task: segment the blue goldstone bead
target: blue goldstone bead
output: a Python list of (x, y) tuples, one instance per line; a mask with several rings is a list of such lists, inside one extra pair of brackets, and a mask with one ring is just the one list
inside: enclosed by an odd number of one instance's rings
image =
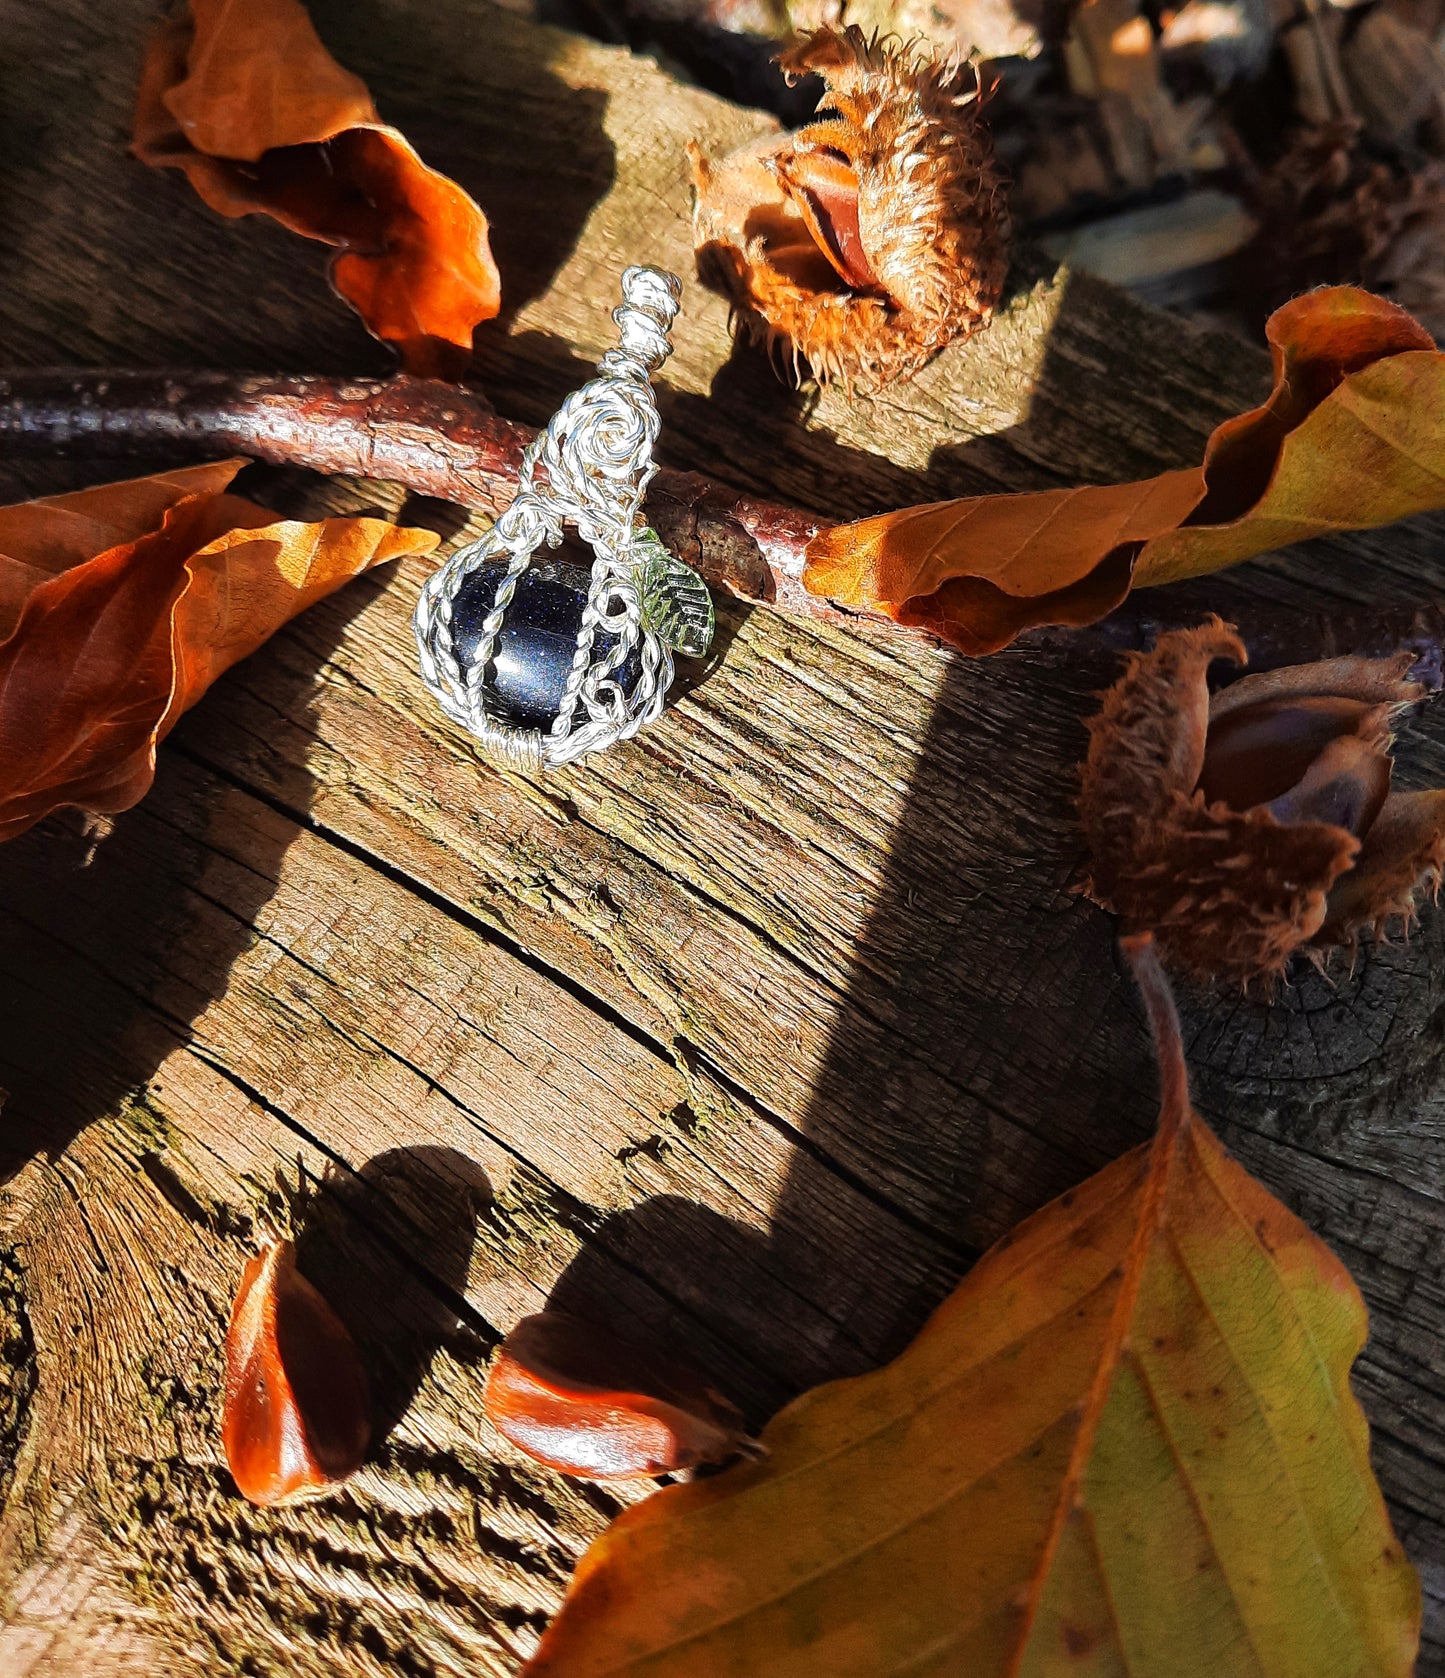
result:
[[(557, 713), (572, 667), (578, 633), (589, 590), (589, 568), (539, 553), (518, 581), (514, 597), (506, 609), (485, 688), (490, 710), (500, 719), (520, 727), (548, 730)], [(468, 575), (454, 599), (452, 622), (453, 643), (463, 672), (469, 669), (480, 641), (483, 622), (494, 605), (497, 589), (509, 566), (506, 557), (486, 561)], [(640, 660), (635, 650), (614, 677), (626, 693), (640, 675)], [(616, 636), (603, 633), (593, 639), (593, 657), (600, 660), (618, 644)]]

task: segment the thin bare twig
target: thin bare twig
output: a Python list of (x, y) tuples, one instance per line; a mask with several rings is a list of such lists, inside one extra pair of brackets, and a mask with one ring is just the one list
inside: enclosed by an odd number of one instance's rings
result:
[[(57, 369), (0, 374), (0, 453), (176, 459), (239, 453), (274, 464), (307, 467), (323, 473), (397, 481), (413, 491), (496, 513), (511, 501), (524, 449), (536, 434), (532, 428), (501, 418), (460, 386), (402, 376), (381, 380), (182, 371), (154, 372)], [(748, 600), (771, 602), (793, 613), (850, 622), (859, 617), (806, 592), (800, 578), (808, 539), (834, 521), (747, 497), (694, 473), (658, 472), (648, 496), (647, 516), (666, 544), (710, 582)]]
[[(278, 465), (398, 482), (414, 492), (497, 513), (510, 501), (532, 428), (496, 416), (482, 399), (458, 386), (400, 376), (384, 380), (190, 371), (155, 372), (59, 369), (0, 373), (0, 454), (177, 460), (237, 453)], [(932, 638), (876, 614), (847, 609), (807, 592), (801, 581), (807, 542), (835, 521), (752, 498), (697, 474), (663, 469), (649, 491), (647, 514), (665, 543), (715, 587), (810, 618), (850, 625), (861, 619), (889, 623), (896, 633), (932, 643)], [(1433, 602), (1414, 608), (1346, 608), (1314, 613), (1262, 607), (1241, 624), (1256, 665), (1302, 662), (1343, 652), (1382, 653), (1410, 646), (1420, 659), (1416, 674), (1437, 689), (1445, 675), (1445, 612)], [(1148, 645), (1159, 629), (1174, 626), (1163, 589), (1156, 612), (1144, 613), (1137, 594), (1106, 621), (1083, 630), (1035, 629), (1025, 639), (1030, 647), (1065, 643), (1087, 655)]]

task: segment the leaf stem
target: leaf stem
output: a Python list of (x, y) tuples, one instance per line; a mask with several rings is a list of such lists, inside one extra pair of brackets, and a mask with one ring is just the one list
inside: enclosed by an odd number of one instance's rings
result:
[(1080, 1409), (1079, 1424), (1046, 1537), (1024, 1598), (1020, 1633), (1005, 1678), (1020, 1678), (1065, 1527), (1085, 1503), (1085, 1479), (1100, 1424), (1129, 1342), (1151, 1251), (1164, 1225), (1181, 1142), (1188, 1140), (1192, 1115), (1182, 1038), (1172, 990), (1160, 962), (1152, 932), (1121, 936), (1120, 943), (1145, 1003), (1160, 1069), (1161, 1093), (1158, 1127), (1146, 1154), (1136, 1222), (1118, 1272), (1119, 1288), (1094, 1375)]
[(1171, 985), (1163, 969), (1152, 931), (1121, 936), (1119, 942), (1141, 995), (1152, 1034), (1160, 1079), (1160, 1111), (1157, 1133), (1167, 1147), (1192, 1116), (1187, 1067), (1176, 1003)]

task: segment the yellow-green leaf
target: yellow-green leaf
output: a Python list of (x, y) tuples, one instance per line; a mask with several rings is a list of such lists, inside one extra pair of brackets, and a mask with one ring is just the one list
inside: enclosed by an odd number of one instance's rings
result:
[(1396, 354), (1352, 373), (1283, 440), (1271, 479), (1257, 503), (1230, 523), (1186, 525), (1155, 538), (1142, 550), (1133, 575), (1136, 588), (1157, 585), (1226, 568), (1263, 552), (1322, 534), (1379, 526), (1445, 505), (1445, 356), (1432, 349)]
[(893, 1365), (804, 1395), (766, 1430), (767, 1460), (660, 1493), (623, 1514), (585, 1556), (567, 1601), (527, 1672), (536, 1678), (926, 1678), (1402, 1678), (1412, 1670), (1419, 1628), (1419, 1584), (1394, 1537), (1369, 1465), (1367, 1428), (1347, 1378), (1366, 1333), (1365, 1309), (1349, 1274), (1306, 1227), (1235, 1163), (1189, 1106), (1177, 1038), (1163, 1044), (1165, 1097), (1159, 1135), (1039, 1213), (989, 1253)]
[(807, 546), (806, 588), (843, 604), (879, 611), (977, 655), (994, 652), (1034, 625), (1091, 623), (1117, 607), (1131, 590), (1211, 572), (1320, 533), (1378, 526), (1445, 505), (1445, 358), (1422, 327), (1397, 306), (1353, 286), (1311, 291), (1275, 311), (1266, 328), (1274, 363), (1274, 387), (1267, 402), (1216, 427), (1200, 464), (1132, 483), (977, 497), (901, 509), (821, 531)]

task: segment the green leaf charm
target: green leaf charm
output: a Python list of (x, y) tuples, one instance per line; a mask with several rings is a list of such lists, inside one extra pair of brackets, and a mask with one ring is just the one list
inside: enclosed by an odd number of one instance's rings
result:
[(641, 568), (640, 599), (645, 624), (667, 646), (686, 657), (703, 657), (712, 643), (715, 627), (715, 613), (710, 593), (698, 573), (670, 553), (653, 530), (648, 528), (639, 533), (635, 544)]

